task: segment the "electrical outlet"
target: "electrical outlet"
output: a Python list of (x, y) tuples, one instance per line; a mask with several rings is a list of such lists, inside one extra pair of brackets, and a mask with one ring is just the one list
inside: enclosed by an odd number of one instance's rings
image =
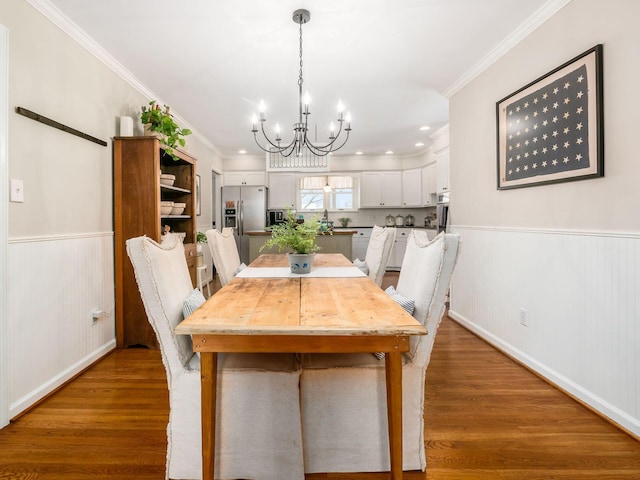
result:
[(100, 320), (103, 317), (104, 313), (104, 311), (102, 310), (96, 309), (91, 312), (92, 321), (92, 325), (95, 325), (99, 319)]
[(529, 325), (529, 317), (528, 312), (525, 308), (520, 308), (520, 324), (523, 326), (528, 327)]

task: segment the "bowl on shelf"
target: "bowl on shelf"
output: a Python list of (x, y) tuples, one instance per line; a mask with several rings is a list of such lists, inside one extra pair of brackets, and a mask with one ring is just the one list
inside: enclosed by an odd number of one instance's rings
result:
[(160, 183), (164, 185), (173, 186), (173, 185), (175, 181), (175, 175), (169, 174), (161, 174), (160, 177)]
[(161, 215), (170, 215), (172, 211), (174, 205), (174, 201), (162, 201), (160, 202), (161, 210)]
[(173, 207), (171, 211), (171, 215), (182, 215), (186, 207), (186, 203), (174, 202)]

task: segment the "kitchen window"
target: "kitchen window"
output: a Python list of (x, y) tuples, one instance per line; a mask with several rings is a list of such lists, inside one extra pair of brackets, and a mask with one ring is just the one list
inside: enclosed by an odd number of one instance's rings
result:
[(357, 207), (355, 206), (356, 190), (356, 184), (354, 176), (333, 176), (323, 176), (301, 177), (299, 180), (299, 209), (303, 211), (317, 211), (326, 209), (335, 211), (342, 210), (353, 210)]

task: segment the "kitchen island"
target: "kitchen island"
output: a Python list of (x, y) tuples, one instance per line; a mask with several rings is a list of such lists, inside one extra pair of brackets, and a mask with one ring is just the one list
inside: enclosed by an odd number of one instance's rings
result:
[[(341, 230), (334, 230), (332, 234), (326, 233), (322, 233), (318, 234), (317, 243), (321, 248), (318, 253), (338, 253), (343, 254), (348, 260), (353, 260), (352, 253), (352, 236), (356, 234), (356, 230), (339, 229)], [(271, 232), (264, 230), (248, 231), (244, 233), (249, 236), (249, 261), (252, 262), (262, 253), (279, 253), (277, 247), (270, 248), (266, 248), (261, 251), (259, 250), (267, 241), (271, 237)]]

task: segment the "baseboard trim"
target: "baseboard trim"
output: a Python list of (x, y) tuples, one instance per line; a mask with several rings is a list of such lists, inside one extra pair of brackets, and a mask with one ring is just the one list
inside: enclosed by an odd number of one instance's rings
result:
[(631, 417), (596, 395), (549, 368), (545, 365), (475, 324), (464, 316), (449, 309), (448, 316), (462, 326), (501, 352), (548, 383), (606, 420), (636, 440), (640, 440), (640, 420)]
[(92, 352), (50, 380), (21, 398), (9, 406), (9, 415), (12, 421), (36, 406), (58, 390), (112, 351), (116, 349), (116, 341), (113, 339)]

